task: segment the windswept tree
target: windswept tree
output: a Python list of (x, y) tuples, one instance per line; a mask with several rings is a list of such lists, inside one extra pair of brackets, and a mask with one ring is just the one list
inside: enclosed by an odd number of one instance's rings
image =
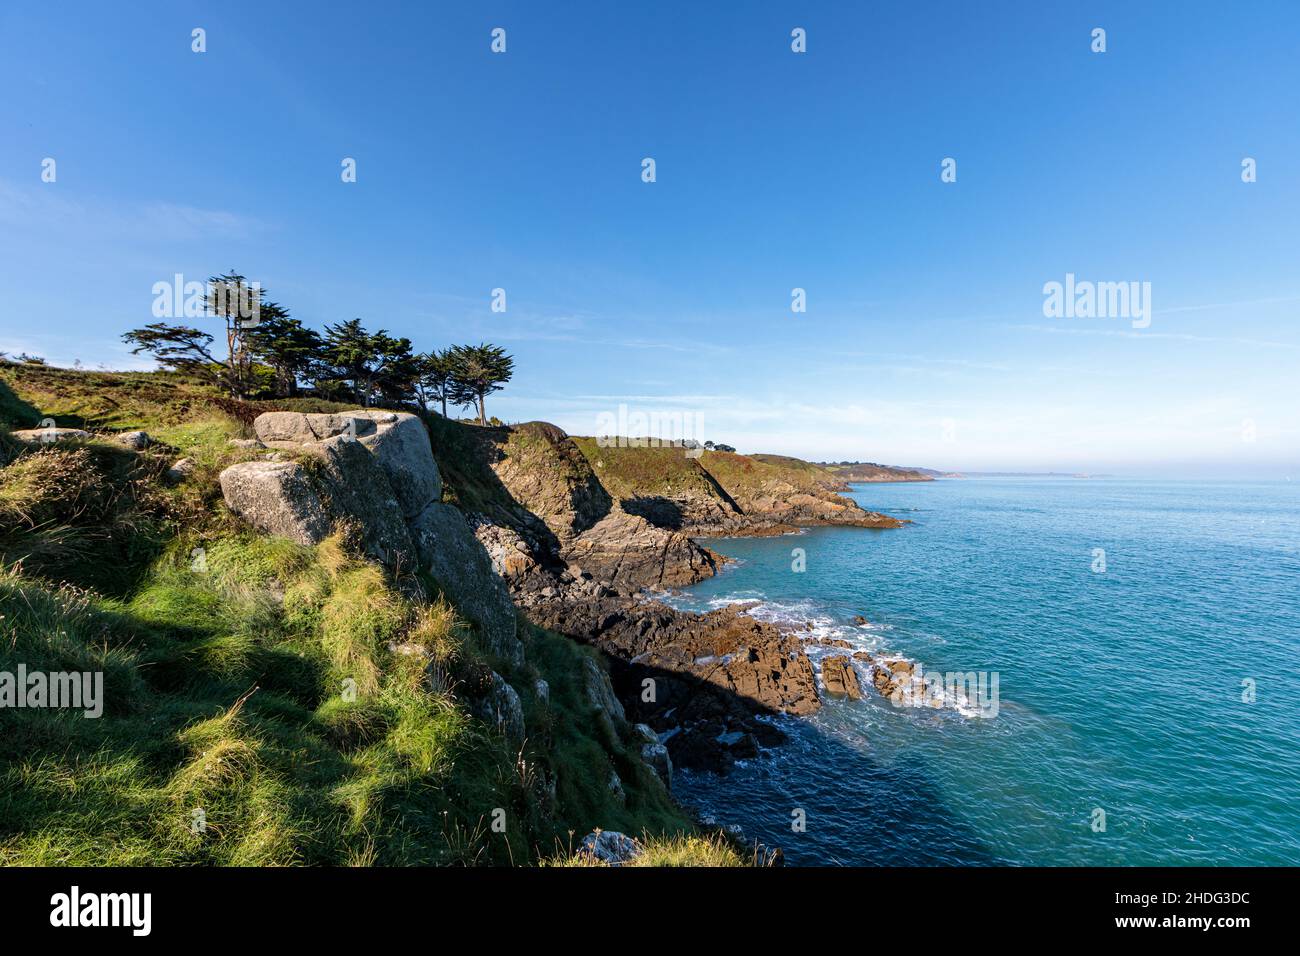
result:
[(291, 397), (297, 393), (299, 382), (310, 377), (319, 358), (323, 344), (320, 335), (290, 316), (287, 309), (274, 302), (266, 302), (261, 305), (259, 324), (246, 332), (247, 348), (254, 361), (271, 368), (275, 379), (275, 391), (278, 397)]
[(402, 400), (411, 393), (414, 374), (414, 356), (409, 338), (393, 338), (383, 329), (371, 334), (362, 325), (359, 318), (325, 328), (323, 359), (333, 369), (332, 378), (348, 384), (356, 400), (369, 407), (377, 396)]
[(222, 318), (226, 325), (228, 384), (232, 397), (239, 399), (247, 397), (252, 388), (254, 379), (252, 357), (247, 348), (248, 335), (259, 323), (265, 290), (256, 285), (250, 284), (245, 276), (233, 272), (209, 278), (206, 299), (208, 314)]
[(431, 403), (437, 401), (441, 402), (442, 416), (446, 419), (448, 400), (452, 397), (453, 387), (452, 375), (453, 369), (449, 351), (440, 351), (434, 350), (417, 356), (419, 372), (414, 384), (417, 402), (422, 408), (428, 408)]
[(315, 394), (370, 407), (380, 401), (391, 406), (417, 406), (427, 409), (439, 402), (444, 418), (449, 405), (475, 407), (479, 424), (487, 424), (485, 396), (501, 389), (513, 376), (513, 359), (502, 348), (486, 344), (457, 346), (416, 354), (409, 338), (392, 336), (384, 328), (372, 333), (357, 319), (326, 326), (322, 335), (291, 316), (287, 308), (265, 298), (265, 292), (234, 272), (209, 279), (203, 314), (225, 321), (226, 352), (212, 348), (216, 337), (200, 327), (159, 321), (122, 335), (134, 354), (150, 353), (162, 367), (204, 379), (238, 399), (269, 393), (290, 398), (308, 383)]
[(162, 367), (200, 375), (238, 399), (247, 398), (254, 388), (255, 378), (252, 355), (247, 347), (249, 333), (256, 328), (262, 311), (264, 290), (249, 283), (243, 275), (233, 273), (209, 278), (205, 296), (206, 315), (221, 318), (225, 325), (226, 352), (223, 357), (211, 351), (213, 336), (193, 326), (157, 322), (124, 334), (124, 341), (134, 346), (132, 354), (151, 353)]
[(210, 347), (214, 337), (198, 328), (158, 322), (123, 334), (122, 338), (128, 344), (133, 345), (132, 354), (150, 353), (163, 368), (186, 373), (205, 379), (220, 388), (228, 388), (228, 370), (224, 362), (215, 357)]
[(502, 348), (485, 344), (474, 346), (454, 346), (448, 352), (451, 369), (451, 393), (449, 397), (455, 405), (476, 403), (480, 425), (487, 425), (484, 399), (487, 394), (500, 390), (513, 375), (513, 360)]
[(409, 339), (384, 336), (378, 340), (377, 356), (384, 364), (374, 383), (375, 395), (389, 405), (407, 405), (413, 402), (418, 394), (417, 385), (421, 372), (419, 356), (414, 353)]

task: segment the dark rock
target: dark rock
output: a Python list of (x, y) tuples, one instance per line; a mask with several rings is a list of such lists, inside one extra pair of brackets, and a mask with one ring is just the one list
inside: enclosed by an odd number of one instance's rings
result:
[(682, 534), (657, 527), (641, 517), (616, 509), (577, 537), (562, 550), (561, 555), (570, 564), (579, 563), (587, 574), (599, 579), (608, 586), (634, 589), (644, 587), (665, 588), (692, 584), (715, 574), (718, 563), (714, 554)]
[[(571, 599), (566, 595), (552, 601), (536, 601), (526, 611), (540, 625), (593, 643), (607, 653), (616, 686), (637, 720), (655, 727), (681, 727), (665, 740), (674, 765), (725, 772), (736, 758), (756, 755), (761, 743), (771, 746), (784, 740), (784, 735), (762, 718), (768, 714), (810, 714), (820, 706), (814, 670), (795, 636), (744, 614), (744, 606), (733, 606), (704, 614), (696, 614), (625, 596)], [(717, 736), (737, 730), (751, 739), (738, 746), (723, 746)], [(648, 701), (645, 695), (647, 685), (654, 691)]]
[(518, 694), (510, 684), (497, 673), (492, 672), (490, 685), (485, 694), (471, 703), (471, 712), (501, 732), (508, 742), (517, 747), (523, 742), (525, 731), (523, 708)]

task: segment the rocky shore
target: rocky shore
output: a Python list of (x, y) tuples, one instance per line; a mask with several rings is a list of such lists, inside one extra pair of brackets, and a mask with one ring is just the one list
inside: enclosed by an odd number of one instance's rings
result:
[(812, 714), (822, 705), (816, 673), (799, 632), (754, 619), (743, 604), (703, 614), (674, 609), (645, 595), (646, 590), (690, 585), (717, 572), (725, 559), (694, 541), (693, 537), (780, 534), (819, 524), (894, 529), (905, 522), (861, 508), (838, 493), (848, 487), (822, 470), (793, 459), (707, 451), (693, 459), (680, 448), (611, 446), (588, 438), (573, 439), (548, 423), (528, 423), (497, 438), (484, 460), (513, 508), (494, 502), (471, 515), (471, 523), (518, 605), (533, 623), (597, 646), (606, 654), (615, 687), (630, 719), (651, 728), (677, 765), (719, 771), (785, 739), (774, 716)]
[[(516, 608), (534, 624), (599, 648), (609, 665), (608, 692), (595, 680), (590, 694), (598, 718), (637, 738), (645, 759), (667, 783), (674, 765), (720, 771), (785, 739), (776, 716), (813, 714), (822, 704), (816, 672), (799, 632), (754, 619), (742, 605), (701, 614), (677, 610), (647, 596), (651, 590), (690, 585), (716, 573), (725, 559), (693, 540), (694, 535), (772, 534), (823, 523), (869, 528), (897, 527), (903, 522), (860, 508), (838, 494), (838, 480), (795, 459), (713, 453), (692, 460), (680, 449), (606, 449), (543, 422), (498, 429), (475, 428), (439, 420), (427, 424), (410, 414), (361, 410), (338, 414), (266, 413), (257, 418), (249, 452), (260, 456), (221, 473), (223, 494), (231, 511), (267, 532), (314, 544), (342, 522), (352, 526), (367, 551), (388, 565), (418, 567), (428, 572), (477, 627), (489, 651), (516, 665), (525, 653), (514, 624)], [(484, 680), (481, 707), (513, 726), (517, 691), (493, 673)], [(854, 697), (862, 692), (846, 658), (822, 664), (827, 692)]]

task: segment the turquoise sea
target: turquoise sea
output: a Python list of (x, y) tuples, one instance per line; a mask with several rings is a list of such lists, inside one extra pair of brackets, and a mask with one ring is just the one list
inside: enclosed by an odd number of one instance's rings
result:
[[(967, 710), (897, 707), (868, 689), (862, 701), (832, 700), (811, 719), (777, 718), (792, 742), (722, 776), (678, 772), (677, 796), (721, 824), (738, 824), (749, 838), (781, 846), (794, 864), (1300, 865), (1300, 482), (1196, 482), (1024, 478), (857, 485), (851, 495), (861, 504), (914, 522), (891, 532), (821, 527), (793, 537), (710, 540), (710, 546), (738, 560), (723, 573), (673, 598), (677, 605), (701, 610), (739, 599), (761, 601), (754, 614), (776, 621), (814, 621), (815, 635), (919, 662), (929, 674), (974, 671), (998, 674), (998, 713), (985, 719)], [(805, 550), (806, 571), (792, 571), (794, 548)]]

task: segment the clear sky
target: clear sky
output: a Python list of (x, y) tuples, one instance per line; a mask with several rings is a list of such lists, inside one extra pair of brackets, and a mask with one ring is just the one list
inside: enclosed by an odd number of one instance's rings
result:
[[(4, 4), (0, 17), (0, 350), (37, 352), (57, 363), (132, 367), (119, 333), (152, 320), (153, 284), (179, 273), (193, 280), (234, 268), (261, 284), (311, 326), (356, 317), (430, 347), (484, 339), (515, 354), (517, 377), (487, 408), (506, 420), (547, 419), (580, 434), (619, 408), (698, 415), (704, 437), (756, 451), (949, 468), (1300, 476), (1300, 3), (631, 3), (314, 3), (307, 15), (284, 4), (223, 2)], [(1151, 282), (1152, 321), (1044, 317), (1043, 285), (1070, 274), (1092, 281)], [(356, 158), (357, 183), (341, 182), (342, 158)], [(943, 158), (957, 159), (957, 182), (940, 182)], [(807, 53), (791, 52), (793, 28), (807, 29)], [(792, 288), (806, 288), (807, 312), (791, 312)], [(193, 28), (207, 30), (207, 53), (191, 52)], [(490, 51), (492, 28), (506, 29), (506, 53)], [(1091, 52), (1093, 27), (1106, 29), (1106, 53)], [(1244, 157), (1257, 160), (1257, 182), (1242, 183)], [(657, 182), (642, 182), (643, 157), (655, 158)], [(496, 287), (506, 289), (507, 312), (489, 310)], [(44, 158), (56, 159), (57, 181), (40, 181)]]

